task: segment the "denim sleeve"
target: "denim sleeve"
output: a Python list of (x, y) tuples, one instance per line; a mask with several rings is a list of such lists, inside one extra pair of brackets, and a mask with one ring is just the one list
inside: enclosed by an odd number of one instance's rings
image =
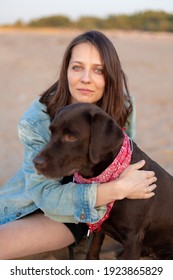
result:
[(126, 132), (129, 137), (133, 140), (135, 140), (136, 132), (136, 108), (135, 101), (133, 96), (131, 96), (131, 100), (133, 108), (131, 113), (128, 118), (127, 122), (125, 126), (126, 128)]
[(19, 137), (21, 141), (24, 145), (24, 150), (23, 171), (25, 175), (26, 187), (26, 191), (27, 193), (35, 203), (45, 214), (47, 216), (54, 220), (64, 222), (96, 222), (102, 217), (105, 212), (105, 208), (103, 207), (98, 209), (94, 208), (96, 200), (97, 186), (96, 184), (86, 185), (88, 184), (76, 184), (72, 182), (67, 184), (62, 185), (61, 182), (62, 177), (56, 180), (48, 179), (42, 175), (38, 175), (35, 170), (33, 162), (33, 159), (38, 153), (47, 143), (44, 137), (43, 127), (36, 123), (32, 123), (22, 118), (18, 126)]

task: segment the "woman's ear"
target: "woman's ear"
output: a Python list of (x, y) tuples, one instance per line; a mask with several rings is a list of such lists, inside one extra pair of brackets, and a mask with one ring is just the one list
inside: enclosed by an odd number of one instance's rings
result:
[(111, 152), (114, 151), (117, 146), (119, 146), (118, 143), (120, 143), (124, 137), (123, 131), (121, 129), (116, 123), (109, 115), (105, 114), (97, 113), (92, 117), (91, 122), (91, 134), (89, 150), (89, 155), (91, 162), (96, 163), (94, 164), (98, 163), (103, 160), (106, 155)]

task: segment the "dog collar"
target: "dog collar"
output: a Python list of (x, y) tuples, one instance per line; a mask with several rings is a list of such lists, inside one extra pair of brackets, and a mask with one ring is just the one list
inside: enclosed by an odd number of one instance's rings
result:
[[(94, 183), (100, 183), (109, 182), (118, 178), (124, 169), (129, 165), (131, 161), (132, 147), (132, 143), (131, 141), (125, 132), (124, 133), (124, 138), (122, 146), (118, 154), (114, 160), (109, 167), (106, 168), (101, 174), (96, 177), (87, 179), (82, 177), (79, 173), (74, 173), (74, 182), (79, 183), (83, 183), (87, 184)], [(95, 230), (99, 231), (101, 229), (101, 225), (109, 216), (109, 214), (113, 206), (114, 202), (112, 202), (107, 205), (107, 211), (103, 217), (97, 222), (93, 224), (88, 224), (89, 228), (90, 233), (91, 232)]]

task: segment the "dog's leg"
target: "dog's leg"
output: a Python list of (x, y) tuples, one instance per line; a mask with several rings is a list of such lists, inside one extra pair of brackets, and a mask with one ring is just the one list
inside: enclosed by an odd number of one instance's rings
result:
[(141, 255), (143, 239), (143, 234), (136, 234), (136, 236), (134, 233), (130, 234), (131, 238), (129, 238), (123, 242), (124, 249), (122, 253), (119, 258), (120, 259), (132, 260), (136, 260), (140, 259)]
[(89, 260), (98, 260), (99, 258), (101, 247), (103, 243), (105, 236), (105, 234), (101, 231), (97, 232), (93, 232), (93, 236), (90, 246), (88, 253), (87, 251), (86, 259)]

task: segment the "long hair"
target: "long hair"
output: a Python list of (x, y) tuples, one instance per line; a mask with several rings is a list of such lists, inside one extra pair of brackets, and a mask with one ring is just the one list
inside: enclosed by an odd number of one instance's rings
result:
[(72, 53), (74, 47), (79, 44), (88, 42), (95, 46), (99, 53), (103, 64), (103, 70), (105, 81), (105, 87), (102, 98), (96, 104), (111, 116), (111, 117), (115, 119), (120, 126), (123, 127), (127, 121), (128, 117), (132, 110), (132, 105), (126, 79), (125, 73), (123, 72), (119, 58), (115, 48), (109, 39), (102, 33), (98, 31), (88, 31), (74, 38), (68, 46), (65, 52), (63, 57), (62, 62), (59, 78), (56, 82), (41, 95), (40, 102), (44, 103), (47, 107), (47, 111), (51, 118), (53, 118), (58, 109), (63, 106), (70, 104), (71, 96), (69, 89), (68, 83), (67, 72)]

